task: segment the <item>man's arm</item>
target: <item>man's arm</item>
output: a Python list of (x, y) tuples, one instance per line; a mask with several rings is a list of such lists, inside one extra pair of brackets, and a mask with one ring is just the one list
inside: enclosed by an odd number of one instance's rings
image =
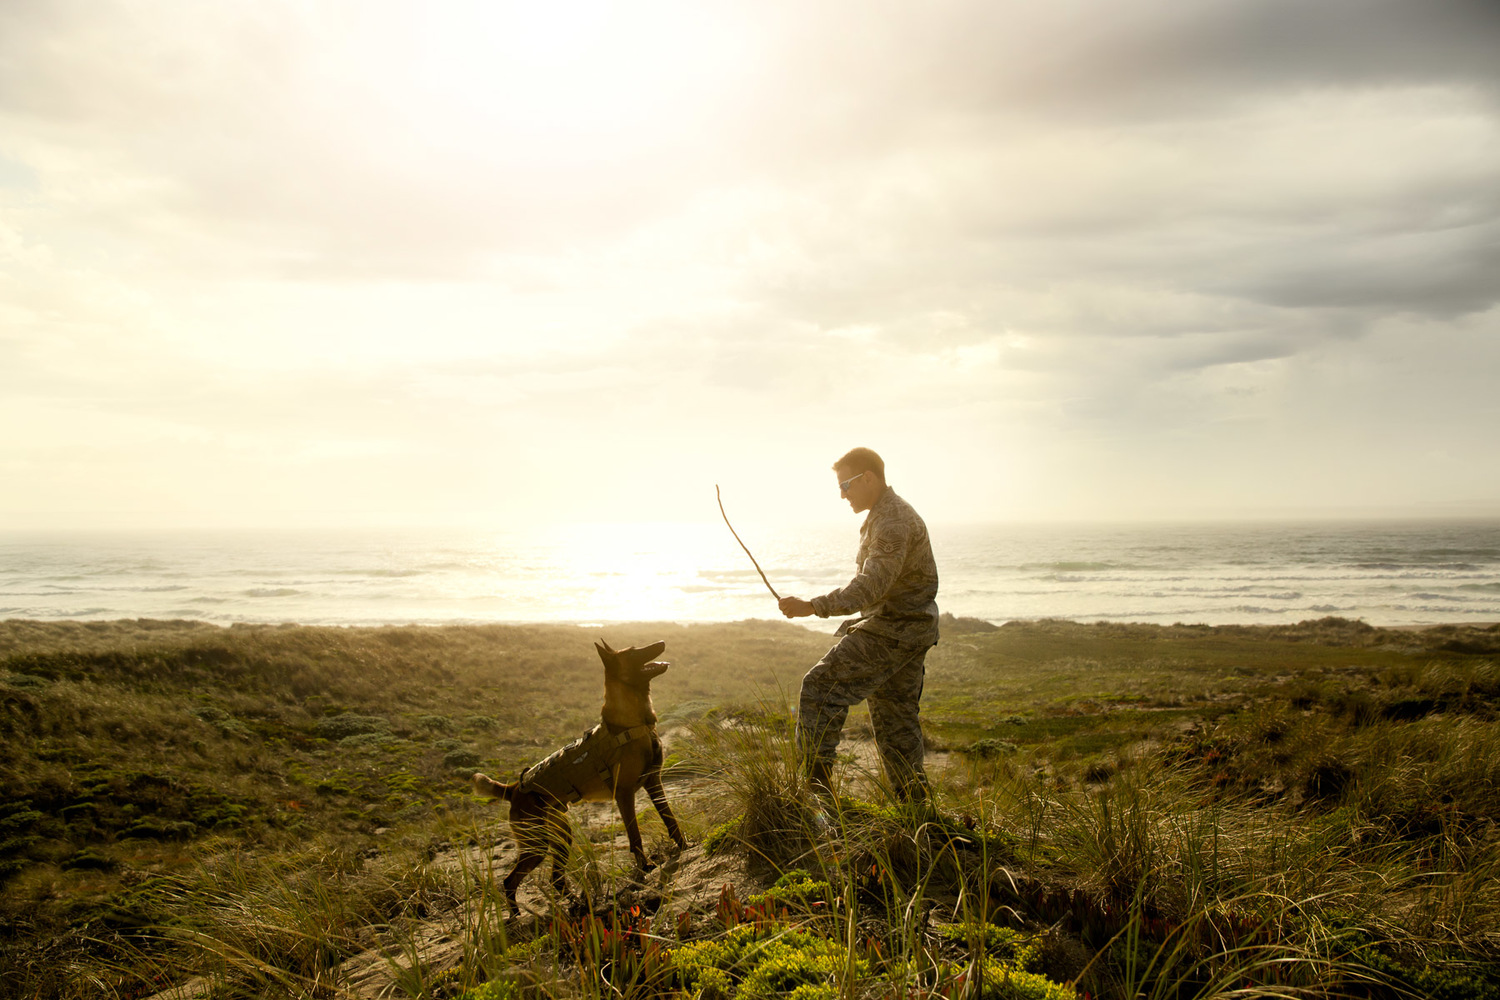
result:
[(905, 561), (908, 545), (908, 535), (901, 524), (873, 525), (875, 531), (866, 560), (854, 578), (844, 587), (809, 601), (794, 597), (783, 598), (779, 603), (780, 610), (787, 618), (852, 614), (873, 606), (888, 592)]
[(884, 597), (896, 579), (905, 560), (908, 544), (907, 533), (900, 524), (889, 523), (876, 526), (867, 557), (856, 576), (844, 587), (812, 600), (813, 612), (821, 616), (852, 614), (874, 606)]

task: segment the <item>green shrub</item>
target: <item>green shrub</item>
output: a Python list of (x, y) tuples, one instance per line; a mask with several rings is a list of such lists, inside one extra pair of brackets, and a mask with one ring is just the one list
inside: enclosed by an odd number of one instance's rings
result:
[(783, 907), (805, 909), (814, 904), (826, 901), (830, 893), (830, 882), (813, 879), (809, 873), (800, 869), (794, 869), (781, 875), (773, 886), (765, 892), (751, 896), (746, 900), (751, 906), (773, 903)]
[(196, 831), (197, 827), (193, 822), (164, 820), (157, 818), (147, 818), (123, 830), (119, 835), (122, 839), (178, 840), (190, 838)]
[(708, 1000), (731, 997), (735, 1000), (776, 997), (803, 990), (796, 995), (815, 998), (825, 996), (846, 971), (858, 979), (870, 976), (870, 964), (861, 958), (850, 962), (843, 946), (836, 941), (774, 923), (737, 925), (720, 939), (686, 944), (672, 953), (671, 964), (680, 986)]
[(737, 842), (737, 836), (742, 821), (740, 817), (736, 816), (712, 828), (703, 838), (702, 845), (705, 853), (711, 856), (731, 847)]
[(354, 751), (367, 751), (380, 749), (391, 743), (396, 742), (397, 738), (387, 732), (367, 732), (344, 737), (338, 741), (339, 748)]
[(91, 849), (87, 849), (76, 854), (63, 862), (64, 869), (71, 869), (101, 871), (114, 871), (119, 865), (114, 859), (98, 853)]
[(796, 987), (787, 996), (788, 1000), (837, 1000), (841, 995), (840, 991), (832, 984), (818, 984), (806, 983)]
[(318, 719), (314, 725), (314, 733), (321, 738), (332, 740), (342, 740), (350, 736), (379, 733), (388, 733), (392, 727), (385, 717), (348, 713)]
[(34, 809), (26, 808), (31, 804), (26, 801), (12, 803), (10, 807), (15, 810), (0, 818), (0, 835), (13, 831), (28, 829), (45, 818), (44, 814)]
[(447, 717), (442, 715), (423, 715), (416, 718), (415, 724), (418, 729), (430, 732), (447, 732), (454, 729), (452, 721)]
[(444, 765), (451, 768), (472, 768), (477, 766), (481, 760), (480, 754), (466, 747), (462, 747), (449, 750), (444, 754), (443, 761)]
[(987, 955), (1015, 969), (1030, 970), (1034, 968), (1039, 954), (1039, 949), (1033, 938), (1013, 929), (1000, 927), (989, 923), (970, 922), (946, 927), (941, 930), (941, 936), (967, 949), (981, 951)]
[(1365, 931), (1358, 929), (1358, 920), (1351, 917), (1343, 922), (1356, 928), (1346, 939), (1352, 954), (1359, 964), (1375, 972), (1378, 976), (1408, 987), (1414, 994), (1433, 1000), (1500, 1000), (1500, 969), (1492, 964), (1478, 964), (1446, 949), (1433, 949), (1424, 953), (1392, 954), (1390, 947), (1382, 947)]
[(0, 675), (0, 683), (17, 690), (38, 690), (46, 687), (53, 682), (47, 678), (23, 673), (7, 673)]
[(986, 959), (983, 964), (983, 983), (979, 996), (980, 1000), (1077, 1000), (1078, 994), (1071, 988), (1051, 980), (1041, 974), (1024, 971), (993, 959)]
[(1020, 748), (1014, 742), (992, 738), (985, 738), (974, 742), (968, 746), (960, 749), (962, 753), (975, 758), (986, 760), (1017, 752)]
[(518, 994), (518, 990), (514, 982), (509, 979), (502, 978), (490, 980), (461, 994), (460, 1000), (510, 1000)]
[(814, 996), (821, 996), (825, 990), (832, 994), (834, 980), (844, 968), (842, 947), (831, 941), (820, 939), (813, 943), (799, 945), (783, 940), (771, 941), (758, 955), (754, 966), (744, 978), (736, 995), (737, 1000), (778, 997), (799, 989), (812, 988)]

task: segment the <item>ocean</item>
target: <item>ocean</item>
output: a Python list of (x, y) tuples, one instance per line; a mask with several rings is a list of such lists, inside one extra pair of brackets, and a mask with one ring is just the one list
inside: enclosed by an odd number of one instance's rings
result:
[[(157, 619), (350, 625), (510, 622), (728, 621), (779, 617), (773, 598), (722, 522), (560, 526), (521, 534), (448, 530), (254, 532), (0, 533), (0, 618), (52, 620)], [(1386, 625), (1500, 621), (1500, 520), (1219, 523), (1127, 525), (931, 525), (942, 583), (938, 601), (944, 611), (994, 622), (1052, 617), (1088, 621), (1272, 624), (1336, 615)], [(852, 574), (858, 521), (851, 517), (846, 527), (791, 528), (735, 524), (779, 593), (808, 597), (841, 586)]]

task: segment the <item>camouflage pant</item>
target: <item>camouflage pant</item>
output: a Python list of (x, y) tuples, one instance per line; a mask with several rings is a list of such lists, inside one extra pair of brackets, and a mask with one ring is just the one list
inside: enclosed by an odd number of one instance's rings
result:
[(923, 762), (923, 739), (919, 719), (919, 702), (923, 688), (928, 644), (914, 647), (858, 629), (842, 637), (804, 677), (800, 691), (797, 734), (800, 751), (811, 768), (816, 760), (832, 765), (849, 707), (867, 698), (877, 746), (888, 777), (899, 797), (925, 794), (926, 778)]

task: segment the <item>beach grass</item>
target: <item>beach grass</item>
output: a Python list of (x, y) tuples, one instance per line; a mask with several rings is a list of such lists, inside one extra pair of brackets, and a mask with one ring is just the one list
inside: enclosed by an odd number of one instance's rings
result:
[[(802, 783), (791, 742), (790, 708), (801, 676), (831, 639), (787, 623), (327, 628), (136, 621), (0, 624), (0, 979), (16, 997), (148, 997), (187, 983), (189, 996), (374, 996), (349, 961), (378, 953), (381, 988), (412, 996), (1072, 996), (1500, 996), (1500, 628), (1393, 630), (1331, 618), (1296, 626), (1224, 627), (951, 622), (929, 662), (924, 708), (935, 797), (925, 808), (894, 804), (861, 741), (868, 718), (851, 714), (836, 803), (821, 805)], [(467, 793), (473, 770), (509, 776), (593, 724), (603, 692), (594, 639), (620, 646), (664, 639), (673, 667), (652, 685), (669, 752), (669, 794), (702, 863), (738, 866), (709, 901), (670, 888), (670, 864), (654, 891), (617, 891), (630, 866), (612, 846), (617, 827), (580, 838), (567, 874), (586, 899), (550, 899), (548, 919), (507, 921), (491, 844), (504, 837), (503, 817)], [(644, 812), (648, 846), (665, 843), (653, 813)]]

